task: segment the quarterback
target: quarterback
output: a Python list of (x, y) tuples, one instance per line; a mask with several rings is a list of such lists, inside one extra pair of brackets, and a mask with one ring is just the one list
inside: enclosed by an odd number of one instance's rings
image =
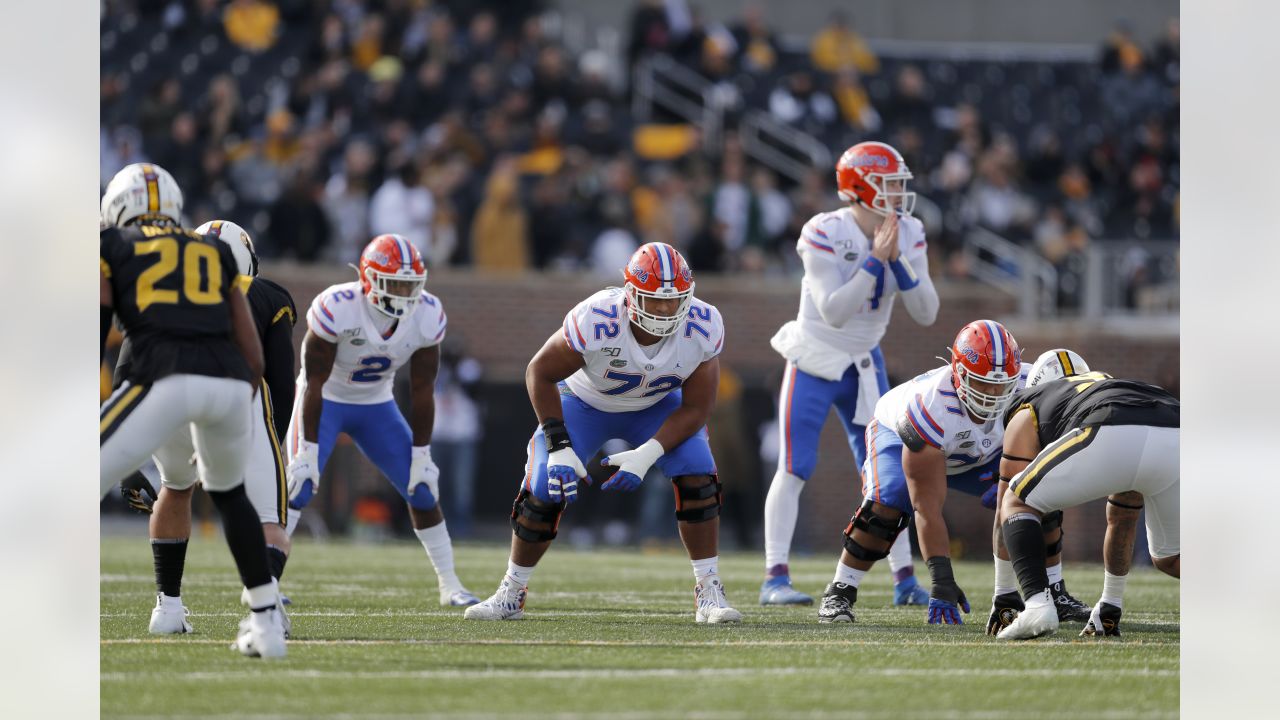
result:
[(673, 483), (679, 533), (691, 559), (695, 580), (695, 619), (699, 624), (740, 622), (742, 615), (728, 604), (718, 572), (718, 537), (721, 491), (705, 425), (716, 399), (724, 329), (718, 309), (694, 297), (694, 279), (683, 257), (666, 243), (647, 243), (636, 251), (623, 271), (625, 286), (599, 291), (574, 307), (530, 362), (525, 380), (539, 424), (529, 443), (527, 463), (511, 513), (513, 535), (508, 569), (495, 594), (465, 611), (466, 618), (478, 620), (515, 620), (523, 617), (529, 579), (556, 534), (562, 512), (579, 497), (579, 482), (589, 482), (585, 465), (609, 439), (621, 439), (636, 448), (603, 458), (602, 465), (617, 469), (600, 489), (630, 493), (639, 487), (650, 468), (656, 465)]

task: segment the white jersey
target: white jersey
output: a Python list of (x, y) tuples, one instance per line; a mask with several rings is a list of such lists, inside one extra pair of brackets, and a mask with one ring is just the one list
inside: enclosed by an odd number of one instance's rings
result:
[[(947, 475), (956, 475), (994, 460), (1002, 451), (1004, 424), (999, 416), (985, 423), (976, 423), (960, 402), (952, 380), (951, 366), (946, 365), (920, 375), (892, 389), (881, 398), (875, 407), (875, 421), (885, 427), (896, 430), (906, 422), (926, 443), (940, 449), (945, 457)], [(1023, 367), (1017, 390), (1025, 385), (1027, 367)]]
[[(328, 400), (352, 404), (377, 404), (392, 400), (392, 386), (395, 373), (419, 349), (439, 344), (445, 336), (447, 320), (442, 304), (433, 294), (423, 291), (414, 312), (392, 325), (390, 333), (384, 336), (373, 314), (377, 312), (363, 295), (359, 281), (330, 286), (314, 299), (307, 315), (308, 326), (314, 334), (338, 345), (335, 361), (329, 377), (322, 389), (322, 396)], [(300, 387), (305, 381), (305, 367), (298, 381)]]
[(565, 380), (567, 386), (575, 395), (594, 408), (609, 412), (623, 412), (641, 410), (653, 405), (669, 392), (680, 387), (701, 363), (717, 356), (723, 348), (724, 328), (720, 313), (715, 307), (694, 297), (691, 302), (688, 320), (673, 334), (648, 347), (642, 347), (635, 339), (628, 316), (625, 292), (620, 288), (609, 288), (593, 295), (579, 304), (566, 315), (562, 329), (563, 336), (572, 348), (583, 355), (586, 365)]
[[(833, 348), (855, 356), (868, 352), (879, 344), (889, 323), (899, 283), (889, 264), (870, 263), (879, 270), (865, 267), (871, 255), (872, 240), (861, 231), (850, 206), (842, 209), (816, 215), (806, 223), (797, 242), (797, 250), (806, 268), (802, 289), (798, 321), (805, 334)], [(927, 246), (923, 224), (912, 216), (902, 216), (899, 221), (899, 241), (901, 268), (915, 281), (927, 286), (926, 292), (934, 296), (934, 310), (916, 319), (923, 324), (931, 324), (936, 310), (936, 295), (928, 276)], [(834, 324), (818, 309), (836, 289), (848, 283), (859, 272), (866, 273), (867, 294), (848, 307), (848, 312), (838, 312), (842, 321)]]

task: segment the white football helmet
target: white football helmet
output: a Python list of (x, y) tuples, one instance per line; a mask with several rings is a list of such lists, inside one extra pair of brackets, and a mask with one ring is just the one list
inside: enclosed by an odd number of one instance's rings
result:
[(164, 217), (181, 224), (183, 201), (182, 193), (173, 177), (160, 166), (152, 163), (136, 163), (127, 166), (118, 172), (109, 183), (101, 200), (100, 219), (102, 227), (122, 227), (137, 218), (145, 216)]
[(198, 227), (195, 232), (223, 241), (229, 245), (235, 258), (239, 274), (254, 277), (258, 276), (258, 260), (252, 239), (248, 233), (239, 225), (230, 221), (220, 220), (213, 220)]
[(1064, 347), (1043, 352), (1034, 362), (1029, 371), (1027, 387), (1033, 387), (1041, 383), (1090, 372), (1090, 368), (1082, 357), (1077, 353)]

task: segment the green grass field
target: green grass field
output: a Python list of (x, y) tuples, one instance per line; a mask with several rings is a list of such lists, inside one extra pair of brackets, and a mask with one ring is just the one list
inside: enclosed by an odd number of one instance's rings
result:
[[(693, 623), (692, 573), (684, 554), (552, 549), (533, 578), (524, 621), (504, 623), (465, 622), (460, 611), (437, 606), (434, 575), (419, 544), (365, 545), (298, 542), (283, 583), (292, 599), (293, 636), (287, 660), (263, 662), (228, 649), (243, 611), (234, 566), (220, 537), (192, 540), (183, 592), (196, 632), (186, 636), (156, 639), (146, 633), (154, 592), (150, 554), (145, 539), (104, 537), (101, 544), (101, 710), (103, 717), (329, 717), (372, 718), (437, 716), (537, 718), (728, 718), (891, 717), (902, 718), (1141, 718), (1177, 716), (1179, 704), (1179, 601), (1177, 581), (1149, 570), (1135, 571), (1128, 584), (1122, 641), (1078, 641), (1078, 628), (1065, 626), (1055, 638), (1018, 644), (1000, 643), (983, 635), (991, 584), (990, 563), (959, 562), (956, 575), (975, 603), (964, 627), (927, 627), (920, 608), (894, 609), (888, 570), (878, 568), (864, 581), (853, 626), (819, 626), (812, 608), (761, 608), (756, 602), (762, 559), (754, 553), (723, 556), (720, 568), (732, 601), (746, 616), (740, 626), (700, 626)], [(491, 592), (505, 569), (505, 547), (463, 544), (456, 549), (460, 577), (482, 598)], [(834, 555), (792, 563), (793, 579), (801, 590), (819, 593), (833, 571)], [(1101, 588), (1101, 567), (1069, 565), (1066, 576), (1074, 594), (1092, 604)]]

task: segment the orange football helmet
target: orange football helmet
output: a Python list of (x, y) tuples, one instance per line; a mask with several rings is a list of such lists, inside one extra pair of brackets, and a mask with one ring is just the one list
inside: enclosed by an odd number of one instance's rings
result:
[(403, 236), (396, 234), (384, 234), (374, 238), (362, 252), (357, 270), (361, 282), (363, 294), (376, 309), (386, 315), (396, 318), (407, 317), (415, 308), (425, 285), (427, 271), (419, 251)]
[[(694, 289), (693, 276), (686, 261), (676, 250), (666, 243), (652, 242), (644, 245), (635, 252), (623, 271), (630, 320), (645, 331), (660, 337), (674, 334), (678, 329), (679, 325), (688, 315)], [(679, 299), (678, 309), (671, 315), (660, 315), (647, 310), (644, 302), (648, 299)]]
[(916, 197), (915, 193), (906, 191), (907, 183), (913, 176), (899, 152), (891, 146), (880, 142), (869, 141), (856, 144), (843, 153), (836, 165), (838, 195), (842, 200), (852, 203), (856, 202), (883, 216), (893, 213), (909, 215), (913, 212)]
[[(986, 421), (998, 417), (1011, 403), (1020, 378), (1021, 366), (1021, 351), (1015, 339), (1000, 323), (989, 320), (978, 320), (970, 323), (961, 329), (950, 349), (953, 382), (960, 400), (975, 417)], [(974, 381), (981, 381), (991, 393), (974, 387)]]

